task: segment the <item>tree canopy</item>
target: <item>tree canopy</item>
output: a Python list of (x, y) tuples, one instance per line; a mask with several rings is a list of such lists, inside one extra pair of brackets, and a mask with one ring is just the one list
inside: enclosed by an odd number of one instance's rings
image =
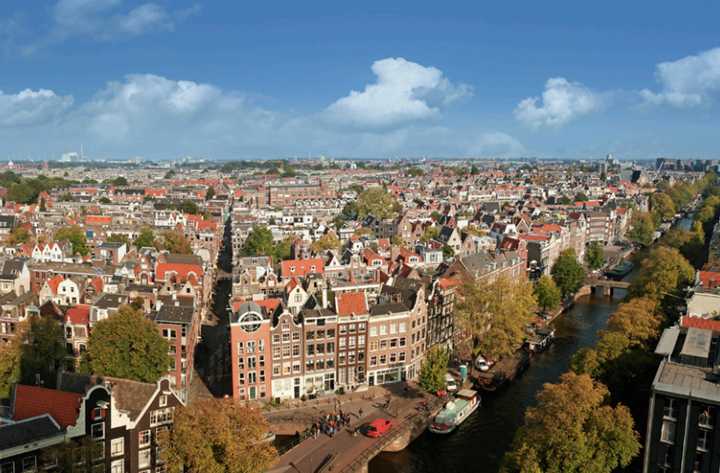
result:
[(562, 294), (560, 289), (550, 276), (544, 275), (539, 278), (539, 279), (534, 288), (534, 292), (539, 306), (543, 308), (543, 310), (549, 309), (550, 310), (555, 310), (561, 302)]
[(265, 226), (258, 226), (253, 228), (251, 233), (246, 240), (242, 251), (244, 255), (248, 256), (257, 255), (265, 255), (269, 256), (273, 255), (273, 242), (274, 240), (272, 232)]
[(156, 383), (159, 378), (167, 374), (171, 361), (169, 353), (170, 343), (160, 335), (158, 327), (156, 323), (144, 317), (142, 312), (126, 305), (119, 308), (114, 315), (95, 324), (89, 338), (88, 348), (84, 354), (81, 363), (83, 370), (95, 375), (115, 377), (149, 383)]
[(126, 244), (126, 250), (129, 250), (131, 245), (131, 241), (130, 239), (127, 235), (118, 233), (112, 233), (107, 239), (108, 242), (113, 242), (122, 243)]
[(54, 236), (57, 241), (67, 239), (72, 245), (74, 254), (79, 254), (83, 256), (87, 255), (91, 251), (87, 246), (87, 237), (81, 227), (77, 225), (75, 225), (68, 227), (63, 227), (56, 231)]
[(29, 241), (31, 236), (29, 232), (20, 226), (14, 226), (10, 231), (9, 237), (7, 241), (8, 245), (12, 246), (25, 243)]
[(584, 202), (589, 200), (588, 196), (584, 193), (583, 192), (579, 192), (575, 195), (574, 200), (574, 202)]
[(436, 345), (426, 353), (421, 366), (421, 373), (418, 380), (419, 384), (426, 392), (435, 393), (445, 389), (445, 383), (444, 376), (447, 370), (447, 366), (449, 359), (449, 353)]
[(468, 329), (473, 339), (474, 355), (480, 353), (499, 358), (513, 353), (524, 341), (527, 336), (523, 328), (533, 321), (537, 303), (531, 284), (523, 282), (518, 283), (504, 277), (499, 277), (492, 281), (465, 281), (461, 288), (462, 301), (457, 306), (458, 321)]
[(602, 268), (605, 263), (605, 259), (602, 246), (599, 241), (593, 240), (588, 246), (585, 255), (585, 260), (588, 264), (588, 267), (593, 270)]
[(625, 467), (640, 451), (639, 435), (634, 429), (634, 421), (628, 408), (622, 405), (614, 407), (605, 404), (605, 399), (609, 393), (607, 387), (593, 380), (590, 376), (565, 373), (556, 384), (545, 384), (537, 395), (538, 407), (528, 407), (525, 417), (525, 425), (518, 430), (511, 450), (505, 455), (501, 471), (505, 473), (548, 472), (567, 473), (583, 471), (598, 473), (609, 473), (619, 467)]
[(574, 249), (568, 248), (569, 249), (563, 250), (551, 269), (551, 274), (553, 279), (563, 294), (568, 294), (577, 292), (584, 284), (587, 276), (584, 269), (577, 261)]
[(638, 276), (633, 281), (628, 289), (628, 296), (633, 297), (648, 297), (656, 301), (665, 301), (668, 294), (679, 296), (686, 285), (695, 278), (695, 270), (676, 248), (660, 247), (642, 261)]
[(334, 249), (336, 250), (340, 248), (340, 241), (334, 233), (329, 233), (324, 235), (310, 245), (310, 249), (318, 254), (330, 249)]
[(159, 444), (164, 447), (162, 455), (166, 458), (169, 472), (208, 473), (263, 473), (278, 460), (277, 452), (270, 442), (262, 442), (263, 436), (269, 431), (270, 426), (259, 410), (235, 403), (230, 399), (197, 399), (185, 408), (180, 408), (175, 411), (173, 428), (160, 435)]
[(572, 202), (570, 198), (564, 195), (560, 197), (557, 202), (560, 205), (570, 205)]
[(152, 247), (155, 237), (153, 230), (149, 227), (142, 227), (139, 233), (135, 240), (134, 244), (138, 250), (144, 247)]
[[(16, 325), (15, 339), (3, 350), (3, 354), (0, 358), (2, 365), (0, 372), (11, 375), (8, 381), (15, 377), (20, 384), (34, 385), (36, 381), (36, 374), (39, 374), (44, 386), (50, 388), (54, 388), (56, 383), (57, 369), (65, 363), (66, 352), (63, 328), (55, 319), (49, 316), (43, 317), (34, 315)], [(5, 375), (1, 376), (5, 381)]]
[(365, 189), (360, 196), (358, 202), (358, 215), (360, 219), (365, 218), (368, 214), (382, 219), (392, 217), (394, 213), (398, 211), (397, 206), (397, 202), (393, 196), (383, 188), (379, 187)]
[(628, 234), (628, 239), (632, 242), (646, 246), (650, 245), (654, 238), (655, 227), (652, 215), (648, 212), (640, 212), (634, 211), (630, 223), (631, 228)]
[(181, 233), (171, 230), (163, 230), (154, 240), (152, 246), (161, 251), (167, 251), (173, 254), (192, 254), (192, 248), (188, 239)]
[(672, 199), (667, 194), (663, 193), (656, 193), (651, 195), (650, 202), (651, 207), (652, 211), (659, 214), (662, 219), (670, 219), (675, 215), (676, 211), (675, 205)]
[(178, 206), (178, 210), (185, 213), (195, 215), (200, 215), (200, 209), (198, 205), (194, 201), (190, 200), (185, 200)]
[(425, 244), (429, 241), (437, 238), (440, 232), (440, 228), (435, 226), (430, 226), (428, 227), (427, 227), (424, 234), (421, 238), (421, 243)]
[(657, 301), (648, 298), (640, 297), (620, 304), (615, 312), (610, 315), (608, 321), (608, 327), (615, 332), (624, 335), (629, 341), (631, 346), (644, 346), (648, 340), (659, 335), (661, 325), (664, 320), (663, 314), (658, 310)]

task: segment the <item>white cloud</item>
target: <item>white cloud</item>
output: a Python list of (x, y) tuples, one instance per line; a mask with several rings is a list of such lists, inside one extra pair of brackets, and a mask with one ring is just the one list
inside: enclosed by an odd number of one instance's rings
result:
[(663, 87), (660, 92), (654, 93), (646, 88), (639, 93), (646, 106), (667, 106), (672, 108), (685, 109), (703, 108), (713, 105), (720, 97), (720, 48), (714, 48), (694, 56), (690, 56), (671, 62), (665, 62), (658, 65), (655, 75), (656, 81)]
[(468, 155), (479, 157), (516, 158), (525, 155), (527, 152), (524, 146), (515, 138), (509, 135), (499, 131), (484, 132), (476, 138), (468, 151)]
[(536, 107), (539, 97), (530, 97), (520, 102), (514, 112), (515, 118), (524, 125), (536, 130), (543, 128), (558, 129), (581, 117), (602, 111), (612, 100), (612, 93), (597, 92), (577, 82), (569, 82), (564, 77), (550, 78), (545, 85), (545, 90), (542, 95), (542, 106)]
[(73, 102), (73, 96), (60, 97), (50, 90), (40, 89), (36, 92), (28, 88), (16, 94), (7, 95), (0, 91), (0, 127), (28, 126), (41, 124), (53, 121), (66, 112)]
[(452, 103), (472, 96), (472, 87), (465, 84), (454, 85), (435, 67), (427, 67), (399, 58), (388, 58), (374, 62), (372, 69), (377, 77), (376, 83), (367, 85), (363, 92), (354, 91), (329, 106), (320, 116), (329, 124), (361, 130), (389, 130), (407, 126), (414, 123), (439, 119)]

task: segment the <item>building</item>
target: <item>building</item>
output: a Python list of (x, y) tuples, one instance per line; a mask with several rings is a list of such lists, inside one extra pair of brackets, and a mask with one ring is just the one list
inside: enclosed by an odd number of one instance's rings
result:
[(195, 307), (166, 304), (162, 304), (154, 319), (162, 336), (170, 343), (170, 353), (172, 361), (169, 371), (171, 386), (179, 391), (181, 400), (187, 403), (187, 395), (192, 376), (195, 350), (200, 334), (200, 318)]
[(321, 181), (317, 182), (310, 182), (302, 184), (279, 184), (269, 185), (267, 189), (267, 196), (270, 207), (282, 207), (295, 206), (300, 201), (315, 201), (334, 198), (333, 191), (326, 186), (324, 182)]
[[(264, 401), (270, 398), (272, 377), (270, 367), (270, 329), (272, 322), (273, 310), (267, 310), (273, 304), (277, 307), (279, 303), (279, 298), (269, 301), (263, 301), (264, 307), (255, 302), (249, 302), (237, 303), (233, 309), (230, 327), (233, 392), (233, 399), (237, 401)], [(278, 363), (278, 373), (281, 367)]]

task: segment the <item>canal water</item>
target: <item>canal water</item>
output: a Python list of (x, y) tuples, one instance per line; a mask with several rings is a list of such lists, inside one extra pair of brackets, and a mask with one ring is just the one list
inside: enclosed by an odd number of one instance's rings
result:
[[(595, 294), (580, 298), (574, 306), (559, 317), (554, 323), (557, 339), (545, 352), (533, 356), (530, 366), (503, 390), (497, 393), (483, 393), (481, 407), (454, 432), (444, 437), (425, 432), (407, 448), (397, 453), (382, 453), (369, 463), (369, 473), (398, 473), (437, 472), (450, 473), (481, 472), (494, 473), (498, 471), (505, 451), (509, 449), (517, 429), (524, 423), (524, 415), (527, 407), (536, 405), (535, 396), (544, 383), (555, 383), (561, 374), (568, 370), (570, 357), (583, 347), (594, 346), (598, 330), (605, 328), (608, 314), (614, 311), (625, 295), (625, 290), (616, 290), (614, 296)], [(635, 273), (631, 273), (626, 279), (631, 279)]]

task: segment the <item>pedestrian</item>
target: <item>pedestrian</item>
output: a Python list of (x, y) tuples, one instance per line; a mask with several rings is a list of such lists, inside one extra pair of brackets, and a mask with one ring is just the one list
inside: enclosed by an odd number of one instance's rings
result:
[(359, 410), (359, 419), (362, 419), (363, 417), (363, 410), (361, 407)]
[(353, 437), (354, 435), (355, 437), (358, 436), (359, 430), (359, 426), (357, 429), (356, 427), (353, 433)]
[(403, 397), (406, 398), (408, 397), (409, 390), (407, 386), (405, 386), (404, 389), (404, 393)]

